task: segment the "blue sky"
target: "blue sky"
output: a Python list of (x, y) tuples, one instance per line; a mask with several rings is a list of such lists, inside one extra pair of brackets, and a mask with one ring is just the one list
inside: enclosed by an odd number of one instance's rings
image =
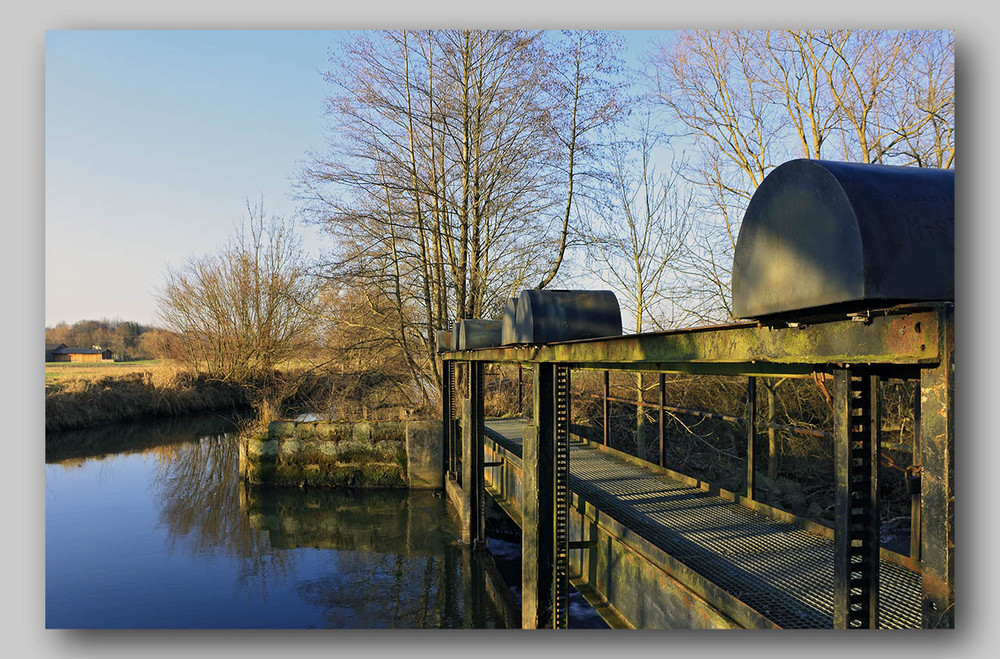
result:
[(298, 31), (49, 31), (46, 38), (45, 166), (46, 186), (46, 323), (104, 317), (149, 322), (153, 319), (153, 294), (167, 264), (180, 265), (189, 256), (210, 251), (223, 244), (244, 213), (245, 201), (263, 196), (269, 213), (292, 216), (294, 205), (288, 197), (290, 179), (307, 150), (322, 148), (324, 85), (320, 73), (326, 66), (327, 50), (343, 33)]
[[(268, 213), (293, 217), (295, 206), (289, 195), (295, 171), (309, 150), (323, 150), (323, 100), (327, 90), (321, 76), (328, 64), (328, 52), (350, 33), (342, 31), (212, 30), (55, 30), (46, 32), (45, 57), (45, 325), (111, 317), (151, 324), (155, 319), (154, 293), (168, 264), (179, 267), (188, 258), (221, 247), (245, 213), (245, 199), (256, 200), (263, 195)], [(634, 63), (660, 32), (629, 32), (629, 59)], [(316, 233), (305, 230), (307, 241), (315, 241)]]

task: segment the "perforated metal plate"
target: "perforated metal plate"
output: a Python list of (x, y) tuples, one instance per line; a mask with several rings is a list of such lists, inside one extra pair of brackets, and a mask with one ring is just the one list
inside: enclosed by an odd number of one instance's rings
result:
[[(687, 485), (679, 481), (580, 444), (571, 446), (570, 460), (571, 490), (712, 582), (784, 628), (829, 628), (833, 626), (834, 546), (831, 541)], [(920, 628), (920, 575), (884, 560), (880, 561), (880, 628)], [(487, 434), (520, 455), (524, 421), (519, 419), (487, 420)]]

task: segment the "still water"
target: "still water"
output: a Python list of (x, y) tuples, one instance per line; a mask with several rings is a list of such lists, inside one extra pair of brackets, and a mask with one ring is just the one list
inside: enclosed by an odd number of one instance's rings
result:
[(494, 589), (490, 591), (484, 563), (460, 544), (456, 520), (441, 497), (432, 492), (269, 489), (246, 488), (238, 474), (233, 422), (215, 416), (154, 423), (121, 425), (99, 431), (50, 434), (46, 442), (46, 627), (51, 628), (493, 628), (504, 626)]

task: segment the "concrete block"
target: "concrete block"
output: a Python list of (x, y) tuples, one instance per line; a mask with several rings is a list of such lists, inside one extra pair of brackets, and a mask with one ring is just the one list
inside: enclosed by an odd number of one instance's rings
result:
[(252, 461), (257, 461), (271, 459), (277, 457), (279, 450), (279, 441), (262, 438), (252, 438), (247, 441), (246, 450), (248, 459)]
[(294, 436), (296, 423), (288, 421), (274, 421), (269, 424), (268, 433), (270, 439), (277, 439)]
[(378, 422), (371, 424), (371, 441), (376, 444), (385, 441), (405, 442), (405, 423), (401, 422)]
[(411, 421), (406, 424), (407, 480), (411, 489), (442, 489), (444, 485), (443, 462), (443, 440), (442, 423), (437, 421)]
[(352, 433), (352, 437), (353, 441), (366, 443), (371, 443), (372, 433), (371, 424), (366, 422), (358, 422), (353, 424)]
[(324, 456), (330, 458), (334, 458), (338, 457), (340, 450), (337, 443), (331, 442), (322, 442), (317, 445), (317, 447), (320, 453)]
[(286, 460), (299, 452), (302, 442), (292, 439), (287, 439), (278, 443), (278, 455), (282, 458)]
[(452, 332), (445, 330), (438, 330), (436, 334), (437, 350), (439, 353), (452, 350), (453, 343)]
[(502, 321), (501, 340), (501, 345), (512, 345), (517, 343), (516, 311), (517, 305), (517, 297), (511, 297), (506, 300)]
[(342, 441), (351, 440), (353, 433), (352, 424), (343, 422), (317, 422), (315, 428), (316, 437), (326, 441)]
[(621, 335), (622, 331), (621, 313), (616, 296), (612, 291), (592, 290), (544, 290), (526, 289), (521, 292), (516, 303), (514, 340), (510, 343), (523, 344), (536, 344)]

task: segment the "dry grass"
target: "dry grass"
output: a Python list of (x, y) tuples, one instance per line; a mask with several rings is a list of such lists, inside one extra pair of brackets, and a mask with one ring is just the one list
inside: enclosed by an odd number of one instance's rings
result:
[[(110, 362), (46, 363), (46, 430), (85, 428), (112, 422), (181, 415), (206, 411), (231, 410), (253, 404), (257, 406), (258, 426), (283, 414), (269, 399), (267, 392), (281, 385), (281, 381), (293, 382), (314, 364), (302, 359), (284, 363), (276, 383), (244, 383), (220, 382), (185, 365), (168, 360), (151, 360), (118, 363)], [(318, 396), (332, 386), (329, 377), (314, 373), (299, 384), (298, 398), (307, 399)]]
[(138, 373), (149, 372), (154, 382), (165, 383), (175, 380), (178, 373), (189, 369), (169, 360), (142, 360), (131, 362), (46, 362), (45, 367), (45, 376), (46, 386), (57, 384), (61, 386), (69, 386), (74, 381), (93, 381), (108, 377), (115, 378)]
[[(159, 359), (125, 362), (45, 362), (45, 377), (46, 385), (54, 384), (65, 385), (72, 381), (94, 381), (105, 378), (116, 378), (138, 373), (148, 372), (154, 383), (159, 386), (164, 386), (176, 381), (178, 376), (183, 373), (190, 373), (194, 370), (173, 360)], [(307, 359), (286, 360), (278, 366), (281, 371), (304, 371), (315, 365)]]
[[(51, 431), (94, 427), (102, 424), (151, 418), (177, 416), (199, 412), (225, 410), (232, 411), (248, 405), (248, 393), (244, 387), (210, 380), (190, 369), (171, 362), (150, 362), (143, 363), (67, 363), (47, 365), (46, 392), (46, 429)], [(53, 377), (49, 377), (50, 367)]]

